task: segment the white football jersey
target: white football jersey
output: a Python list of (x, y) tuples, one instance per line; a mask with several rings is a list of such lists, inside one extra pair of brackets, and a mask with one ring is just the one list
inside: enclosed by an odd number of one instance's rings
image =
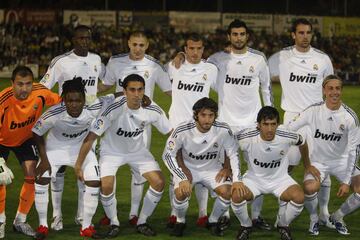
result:
[(276, 179), (281, 177), (288, 173), (288, 168), (289, 162), (287, 157), (287, 153), (291, 145), (300, 145), (304, 143), (301, 135), (284, 129), (280, 127), (276, 131), (275, 138), (271, 141), (266, 141), (261, 138), (260, 131), (256, 128), (249, 128), (234, 134), (236, 139), (239, 141), (240, 148), (243, 153), (243, 155), (248, 164), (248, 169), (247, 173), (254, 175), (262, 179), (264, 178), (271, 179)]
[(219, 161), (220, 153), (225, 150), (226, 154), (230, 159), (233, 175), (233, 181), (238, 181), (241, 179), (240, 172), (240, 167), (237, 150), (238, 146), (228, 125), (224, 123), (215, 121), (209, 131), (205, 133), (200, 132), (197, 128), (194, 120), (192, 120), (180, 125), (173, 131), (166, 144), (163, 155), (163, 159), (172, 174), (177, 177), (183, 180), (187, 179), (181, 168), (177, 165), (176, 155), (179, 149), (181, 149), (184, 162), (187, 167), (192, 171), (204, 171), (217, 168), (222, 165)]
[(122, 83), (125, 77), (131, 74), (137, 74), (143, 77), (145, 81), (145, 94), (152, 99), (155, 85), (155, 82), (164, 92), (171, 91), (171, 83), (167, 72), (163, 65), (157, 60), (151, 56), (147, 55), (141, 60), (137, 61), (131, 60), (128, 53), (126, 54), (119, 54), (111, 57), (106, 67), (106, 71), (104, 81), (104, 85), (112, 85), (116, 84), (116, 92), (123, 92)]
[(300, 113), (300, 112), (309, 106), (318, 102), (322, 101), (322, 83), (324, 78), (329, 75), (334, 73), (332, 64), (330, 58), (324, 53), (317, 49), (311, 47), (309, 51), (305, 53), (296, 50), (295, 46), (284, 48), (284, 49), (270, 57), (269, 62), (271, 76), (279, 76), (282, 89), (281, 108), (285, 111)]
[(152, 104), (145, 108), (141, 107), (138, 110), (128, 109), (126, 97), (122, 97), (118, 98), (102, 112), (91, 127), (91, 131), (100, 137), (104, 132), (104, 137), (102, 138), (100, 143), (101, 147), (101, 154), (123, 154), (134, 153), (146, 148), (143, 139), (144, 128), (152, 123), (161, 133), (166, 134), (170, 132), (172, 128), (164, 112), (156, 103), (152, 102)]
[(209, 57), (208, 61), (215, 64), (219, 68), (219, 72), (217, 80), (217, 86), (219, 101), (219, 120), (227, 122), (232, 127), (245, 127), (253, 124), (256, 120), (257, 114), (262, 106), (259, 90), (261, 88), (263, 103), (268, 106), (272, 106), (273, 104), (271, 85), (269, 70), (266, 58), (263, 53), (250, 48), (248, 50), (245, 54), (239, 54), (220, 52), (214, 54)]
[(186, 61), (178, 70), (172, 64), (168, 64), (168, 71), (172, 84), (172, 102), (169, 111), (169, 119), (173, 127), (174, 128), (182, 122), (187, 121), (193, 117), (193, 113), (192, 108), (196, 101), (204, 97), (209, 97), (210, 89), (211, 88), (215, 89), (215, 85), (218, 71), (216, 65), (202, 61), (197, 64), (192, 64)]
[(320, 102), (309, 107), (299, 114), (293, 121), (289, 123), (288, 128), (295, 131), (306, 125), (310, 127), (313, 141), (313, 150), (310, 155), (311, 162), (319, 162), (325, 165), (338, 164), (344, 164), (348, 166), (349, 180), (356, 160), (356, 146), (359, 141), (358, 137), (359, 125), (358, 117), (354, 111), (344, 104), (337, 110), (329, 110), (324, 102)]
[(105, 104), (109, 101), (113, 101), (115, 95), (111, 94), (95, 100), (93, 104), (84, 106), (83, 110), (79, 117), (76, 118), (72, 117), (67, 113), (65, 104), (62, 102), (48, 109), (37, 121), (32, 130), (35, 133), (40, 136), (44, 135), (48, 132), (46, 140), (46, 146), (47, 150), (66, 149), (77, 145), (80, 147), (88, 133), (91, 125), (98, 115)]
[(61, 55), (56, 57), (52, 60), (48, 69), (46, 73), (40, 82), (42, 84), (51, 90), (57, 82), (59, 87), (58, 90), (60, 96), (62, 92), (62, 86), (66, 80), (71, 80), (75, 77), (81, 77), (85, 86), (86, 90), (86, 97), (87, 103), (92, 103), (96, 98), (98, 82), (99, 77), (103, 74), (103, 69), (100, 56), (96, 54), (89, 52), (86, 57), (79, 56), (75, 54), (73, 50)]

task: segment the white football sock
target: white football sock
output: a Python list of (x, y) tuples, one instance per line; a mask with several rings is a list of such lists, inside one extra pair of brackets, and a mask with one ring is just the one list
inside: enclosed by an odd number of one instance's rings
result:
[(36, 210), (38, 214), (39, 220), (39, 225), (44, 225), (42, 226), (48, 227), (47, 220), (48, 207), (49, 197), (49, 184), (43, 185), (42, 185), (35, 183), (35, 204)]
[(177, 222), (181, 223), (185, 223), (186, 219), (185, 219), (188, 207), (189, 207), (189, 198), (184, 199), (186, 200), (180, 201), (175, 198), (177, 197), (174, 197), (173, 204), (175, 210), (175, 214), (177, 218)]
[(204, 185), (200, 184), (195, 184), (194, 189), (195, 187), (195, 192), (198, 205), (199, 211), (199, 217), (207, 216), (207, 208), (209, 191)]
[(251, 213), (252, 219), (257, 219), (260, 215), (262, 209), (264, 197), (263, 195), (260, 195), (254, 199), (251, 204)]
[(152, 215), (152, 214), (159, 202), (162, 196), (163, 192), (159, 192), (155, 190), (150, 186), (146, 193), (144, 197), (143, 204), (139, 217), (137, 224), (138, 225), (146, 223), (147, 218)]
[(51, 181), (51, 195), (53, 211), (53, 217), (60, 216), (62, 216), (61, 204), (62, 202), (62, 197), (64, 186), (64, 177), (65, 173), (56, 173), (56, 177), (55, 182), (53, 181)]
[(92, 219), (96, 211), (98, 205), (100, 188), (98, 187), (93, 187), (85, 186), (85, 191), (83, 199), (83, 205), (84, 207), (83, 212), (83, 216), (82, 229), (86, 229), (87, 228), (91, 225)]
[(310, 216), (310, 220), (313, 222), (318, 222), (319, 220), (318, 213), (317, 215), (318, 200), (317, 193), (313, 193), (315, 194), (309, 195), (305, 194), (305, 202), (304, 204), (306, 208), (309, 212)]
[(231, 202), (231, 206), (235, 215), (238, 219), (243, 227), (250, 227), (252, 226), (252, 222), (249, 216), (247, 208), (247, 201), (245, 200), (240, 203), (237, 203)]
[(120, 224), (117, 215), (117, 201), (115, 195), (115, 194), (114, 192), (109, 195), (102, 195), (104, 194), (100, 193), (100, 198), (106, 215), (110, 220), (111, 221), (111, 225), (115, 225), (119, 226)]
[(131, 219), (133, 215), (134, 216), (138, 216), (140, 205), (142, 198), (144, 186), (144, 183), (139, 183), (141, 184), (136, 183), (135, 178), (132, 173), (131, 184), (131, 209), (129, 215), (129, 219)]

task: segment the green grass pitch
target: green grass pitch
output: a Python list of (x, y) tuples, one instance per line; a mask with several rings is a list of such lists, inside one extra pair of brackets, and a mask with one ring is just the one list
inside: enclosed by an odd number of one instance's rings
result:
[[(76, 213), (77, 205), (77, 187), (73, 169), (68, 168), (66, 173), (65, 182), (65, 187), (62, 206), (63, 206), (64, 230), (60, 232), (50, 231), (48, 239), (84, 239), (79, 236), (79, 227), (74, 224), (74, 217)], [(309, 221), (309, 216), (305, 208), (301, 215), (291, 225), (292, 232), (294, 239), (314, 239), (318, 240), (339, 239), (360, 239), (360, 210), (345, 218), (347, 224), (351, 235), (344, 237), (332, 230), (324, 228), (320, 228), (320, 235), (316, 237), (309, 236), (307, 232)], [(128, 166), (121, 167), (117, 174), (117, 189), (118, 211), (121, 227), (120, 239), (151, 239), (137, 234), (134, 228), (127, 223), (130, 206), (130, 174)], [(7, 215), (6, 239), (30, 239), (20, 234), (13, 233), (12, 224), (16, 211), (18, 203), (18, 196), (23, 179), (23, 175), (17, 160), (11, 155), (8, 164), (13, 171), (15, 176), (14, 182), (7, 187), (6, 211)], [(158, 234), (154, 239), (173, 239), (166, 228), (166, 221), (170, 212), (170, 208), (167, 185), (162, 199), (153, 216), (149, 219), (149, 223), (154, 227)], [(195, 224), (197, 217), (197, 204), (194, 197), (192, 197), (187, 217), (187, 227), (185, 231), (184, 240), (208, 238), (206, 239), (219, 239), (218, 237), (214, 237), (205, 229), (196, 227)], [(343, 93), (344, 102), (354, 110), (359, 116), (360, 112), (360, 87), (356, 86), (345, 86)], [(169, 173), (162, 161), (161, 156), (166, 138), (153, 129), (152, 145), (151, 151), (160, 164), (168, 180), (169, 180)], [(263, 217), (270, 223), (274, 223), (278, 207), (277, 200), (272, 195), (265, 196), (264, 206), (262, 212)], [(263, 231), (257, 230), (251, 234), (251, 239), (279, 239), (279, 235), (275, 229), (271, 231)], [(329, 208), (330, 212), (336, 210), (345, 199), (338, 199), (335, 195), (337, 190), (338, 184), (333, 178), (331, 197)], [(164, 110), (168, 110), (171, 102), (170, 98), (156, 89), (155, 96), (155, 100)], [(234, 239), (240, 224), (233, 214), (231, 218), (232, 224), (230, 229), (226, 231), (223, 239)], [(274, 84), (273, 88), (274, 92), (275, 105), (280, 109), (280, 101), (281, 89), (279, 84)], [(29, 222), (35, 229), (38, 224), (37, 214), (34, 206), (28, 217)], [(294, 177), (298, 183), (302, 183), (303, 170), (302, 166), (295, 168)], [(93, 220), (95, 224), (103, 214), (101, 203), (99, 203), (97, 213)], [(10, 80), (0, 80), (0, 89), (10, 85)], [(208, 213), (210, 214), (213, 200), (209, 199)], [(51, 199), (49, 205), (49, 225), (51, 220)], [(211, 95), (215, 98), (215, 93)]]

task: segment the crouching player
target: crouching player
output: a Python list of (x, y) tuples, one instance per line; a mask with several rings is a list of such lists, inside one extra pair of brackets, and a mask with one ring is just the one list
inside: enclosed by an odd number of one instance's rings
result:
[[(218, 219), (228, 210), (230, 205), (231, 191), (230, 170), (223, 168), (219, 160), (221, 151), (225, 151), (230, 160), (230, 164), (233, 170), (233, 179), (235, 188), (239, 184), (240, 172), (237, 150), (237, 144), (228, 125), (224, 123), (215, 121), (218, 111), (218, 104), (209, 98), (204, 97), (196, 102), (193, 107), (193, 120), (185, 122), (177, 127), (168, 139), (163, 154), (163, 160), (173, 176), (175, 192), (175, 197), (173, 201), (173, 206), (176, 213), (177, 221), (171, 235), (176, 236), (182, 236), (186, 225), (185, 218), (193, 185), (200, 183), (216, 192), (218, 196), (214, 204), (213, 209), (208, 221), (208, 227), (214, 235), (223, 236), (223, 230)], [(177, 153), (180, 149), (182, 160), (183, 164), (179, 165), (176, 159)]]
[[(134, 170), (140, 173), (149, 183), (149, 188), (143, 199), (143, 205), (138, 219), (136, 228), (139, 233), (148, 236), (153, 236), (157, 234), (147, 222), (147, 218), (151, 216), (162, 196), (165, 182), (163, 175), (158, 164), (144, 144), (143, 137), (144, 131), (148, 125), (153, 124), (161, 133), (166, 134), (171, 131), (170, 123), (162, 109), (154, 103), (146, 107), (141, 106), (145, 88), (145, 80), (139, 75), (135, 74), (131, 74), (124, 79), (123, 84), (124, 93), (125, 97), (118, 98), (102, 112), (91, 127), (90, 132), (84, 141), (80, 151), (76, 165), (80, 166), (90, 150), (92, 145), (99, 135), (105, 134), (100, 143), (100, 161), (99, 161), (101, 177), (101, 192), (100, 196), (106, 215), (111, 220), (111, 225), (106, 237), (110, 238), (115, 237), (119, 234), (119, 221), (117, 215), (117, 201), (115, 196), (114, 187), (115, 174), (120, 166), (127, 164)], [(76, 166), (76, 174), (79, 178), (83, 174), (81, 169)]]
[[(44, 239), (48, 234), (47, 212), (48, 208), (49, 195), (48, 191), (51, 178), (55, 178), (55, 175), (60, 167), (64, 165), (74, 167), (82, 142), (88, 133), (91, 124), (101, 110), (102, 106), (112, 101), (115, 95), (111, 95), (100, 98), (91, 105), (85, 106), (85, 89), (81, 78), (75, 78), (64, 83), (62, 92), (63, 102), (51, 108), (44, 113), (34, 126), (32, 131), (39, 150), (41, 160), (36, 169), (35, 198), (35, 204), (39, 219), (39, 225), (35, 237), (37, 239)], [(81, 167), (84, 173), (83, 180), (85, 182), (84, 209), (84, 216), (80, 232), (80, 236), (97, 238), (96, 232), (91, 224), (91, 220), (97, 209), (99, 192), (100, 180), (99, 168), (95, 153), (94, 151), (90, 151)], [(43, 136), (48, 133), (46, 140)]]
[(261, 194), (273, 194), (281, 200), (287, 203), (285, 212), (279, 216), (277, 227), (282, 240), (288, 240), (292, 239), (290, 234), (289, 225), (302, 211), (304, 202), (304, 193), (301, 187), (289, 176), (287, 171), (289, 162), (286, 156), (291, 145), (301, 145), (300, 149), (304, 162), (305, 170), (315, 174), (316, 170), (309, 165), (309, 161), (307, 144), (303, 140), (301, 135), (278, 128), (279, 122), (279, 113), (274, 107), (266, 106), (259, 111), (257, 118), (257, 127), (246, 129), (234, 134), (239, 142), (240, 148), (249, 167), (242, 180), (242, 186), (240, 192), (233, 192), (233, 200), (232, 207), (235, 214), (239, 216), (241, 227), (238, 234), (237, 239), (241, 240), (248, 239), (252, 226), (252, 222), (248, 215), (247, 208), (247, 202), (252, 200)]
[(304, 126), (309, 126), (311, 131), (314, 145), (310, 158), (312, 163), (320, 172), (321, 178), (317, 179), (310, 175), (305, 175), (304, 181), (305, 199), (305, 206), (309, 212), (311, 221), (309, 231), (311, 235), (319, 235), (319, 219), (317, 213), (318, 200), (317, 195), (322, 181), (329, 175), (335, 176), (341, 184), (336, 195), (339, 197), (345, 196), (349, 191), (351, 185), (354, 191), (344, 203), (338, 211), (331, 215), (329, 220), (333, 223), (336, 229), (341, 234), (348, 235), (349, 233), (346, 226), (342, 220), (342, 217), (352, 212), (360, 206), (360, 170), (355, 165), (359, 152), (357, 146), (359, 143), (359, 121), (355, 112), (342, 102), (341, 97), (343, 85), (341, 79), (335, 75), (329, 75), (323, 81), (323, 93), (325, 101), (311, 106), (302, 112), (287, 126), (294, 131)]

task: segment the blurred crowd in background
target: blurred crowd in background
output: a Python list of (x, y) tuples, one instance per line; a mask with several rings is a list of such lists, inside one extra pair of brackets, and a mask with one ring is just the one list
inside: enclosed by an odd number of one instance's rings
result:
[[(25, 26), (20, 23), (6, 24), (2, 23), (0, 26), (0, 71), (18, 64), (38, 64), (40, 76), (44, 74), (52, 58), (72, 49), (71, 42), (72, 30), (71, 26), (59, 25), (48, 26), (40, 25)], [(116, 27), (92, 26), (93, 44), (91, 50), (100, 55), (104, 64), (106, 64), (109, 58), (115, 54), (128, 52), (127, 41), (130, 32), (134, 30), (144, 30), (148, 37), (150, 44), (147, 54), (159, 59), (162, 63), (166, 63), (175, 55), (177, 51), (183, 50), (184, 40), (184, 33), (175, 33), (173, 29), (157, 29), (145, 30), (138, 26), (128, 27)], [(334, 66), (335, 72), (351, 83), (359, 83), (360, 75), (360, 37), (322, 37), (320, 33), (314, 31), (312, 46), (317, 48), (327, 53), (332, 60)], [(259, 34), (250, 34), (249, 46), (263, 52), (268, 58), (274, 53), (285, 47), (293, 44), (289, 33), (281, 35), (273, 34), (268, 34), (264, 32)], [(224, 48), (228, 44), (226, 31), (218, 29), (215, 33), (207, 33), (203, 35), (205, 42), (205, 47), (204, 58), (206, 58), (211, 54)]]

